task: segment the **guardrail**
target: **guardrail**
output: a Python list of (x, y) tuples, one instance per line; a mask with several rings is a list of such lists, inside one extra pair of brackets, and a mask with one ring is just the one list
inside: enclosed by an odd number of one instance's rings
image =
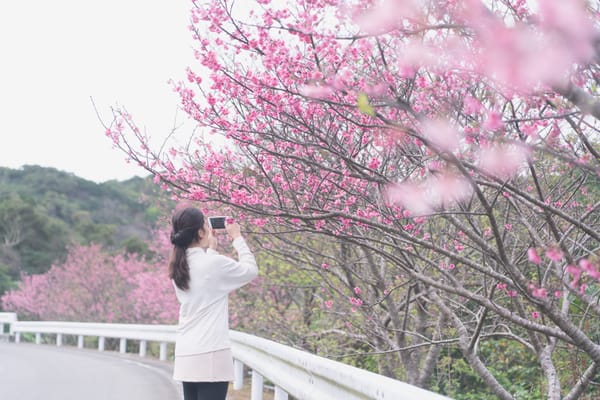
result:
[[(274, 400), (288, 400), (288, 394), (299, 400), (314, 400), (333, 399), (356, 400), (376, 399), (381, 400), (450, 400), (447, 397), (380, 375), (321, 357), (262, 338), (235, 331), (230, 331), (234, 361), (234, 390), (242, 389), (243, 385), (243, 374), (245, 365), (252, 371), (251, 392), (251, 400), (262, 400), (263, 387), (265, 378), (274, 384)], [(147, 342), (151, 341), (160, 343), (159, 358), (165, 361), (167, 357), (167, 344), (176, 342), (176, 325), (150, 325), (33, 321), (19, 321), (11, 320), (10, 331), (16, 343), (21, 342), (21, 333), (34, 333), (36, 344), (41, 344), (41, 334), (56, 334), (56, 346), (62, 346), (63, 335), (73, 335), (78, 337), (78, 348), (84, 348), (84, 336), (98, 337), (98, 351), (104, 351), (105, 338), (120, 338), (119, 352), (125, 354), (128, 340), (140, 341), (139, 353), (142, 357), (146, 355)]]

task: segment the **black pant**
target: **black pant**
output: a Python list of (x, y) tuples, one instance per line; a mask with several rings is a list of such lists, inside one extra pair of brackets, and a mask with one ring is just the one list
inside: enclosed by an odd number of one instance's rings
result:
[(183, 382), (184, 400), (225, 400), (227, 394), (229, 382)]

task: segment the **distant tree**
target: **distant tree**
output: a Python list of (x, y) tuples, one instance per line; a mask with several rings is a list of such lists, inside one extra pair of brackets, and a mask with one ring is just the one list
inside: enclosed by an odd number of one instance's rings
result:
[(3, 308), (16, 312), (24, 319), (107, 322), (154, 323), (172, 323), (176, 321), (178, 309), (172, 286), (167, 276), (164, 263), (153, 263), (140, 259), (136, 254), (122, 255), (111, 255), (103, 251), (99, 245), (71, 246), (65, 263), (54, 264), (49, 271), (43, 274), (23, 276), (18, 288), (9, 291), (1, 298)]
[(41, 207), (30, 199), (23, 198), (17, 194), (13, 193), (0, 199), (0, 252), (7, 256), (11, 252), (17, 256), (10, 257), (11, 261), (7, 272), (15, 279), (22, 273), (37, 273), (46, 271), (52, 263), (64, 254), (66, 246), (69, 242), (68, 228), (64, 223), (48, 216)]

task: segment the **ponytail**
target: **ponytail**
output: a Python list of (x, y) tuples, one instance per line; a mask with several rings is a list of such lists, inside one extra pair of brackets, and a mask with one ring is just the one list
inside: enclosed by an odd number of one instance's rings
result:
[(189, 267), (187, 261), (186, 252), (184, 248), (175, 245), (169, 265), (169, 278), (173, 280), (178, 288), (182, 290), (186, 290), (189, 289), (190, 274)]
[(172, 220), (172, 228), (170, 240), (174, 247), (169, 265), (169, 277), (174, 281), (176, 286), (182, 290), (189, 290), (190, 272), (186, 253), (186, 249), (193, 243), (200, 240), (198, 230), (203, 228), (204, 224), (204, 216), (201, 211), (195, 208), (186, 208), (174, 214)]

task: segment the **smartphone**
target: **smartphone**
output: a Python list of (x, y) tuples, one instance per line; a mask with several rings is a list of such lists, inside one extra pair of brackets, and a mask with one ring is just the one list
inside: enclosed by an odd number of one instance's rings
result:
[(225, 222), (227, 217), (223, 216), (217, 216), (215, 217), (209, 217), (208, 219), (210, 228), (213, 229), (225, 229)]

